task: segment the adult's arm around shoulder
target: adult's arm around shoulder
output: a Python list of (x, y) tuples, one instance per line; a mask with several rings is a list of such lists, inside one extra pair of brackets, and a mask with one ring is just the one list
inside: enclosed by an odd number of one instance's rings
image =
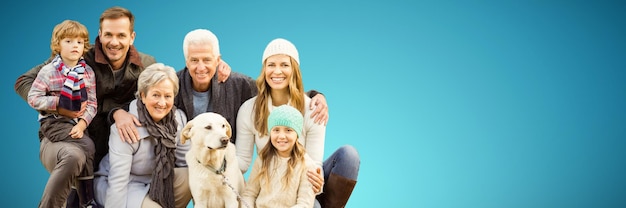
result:
[(258, 92), (258, 89), (256, 85), (256, 80), (251, 78), (252, 77), (246, 76), (245, 76), (248, 81), (251, 92), (251, 97), (256, 96)]
[(239, 167), (242, 173), (246, 173), (251, 163), (254, 152), (255, 139), (254, 136), (256, 131), (253, 124), (252, 118), (252, 111), (254, 100), (250, 98), (248, 101), (244, 102), (238, 112), (236, 123), (236, 132), (237, 138), (235, 142), (237, 158), (238, 159)]
[[(306, 113), (304, 121), (304, 125), (306, 133), (305, 143), (305, 147), (308, 155), (315, 161), (317, 165), (321, 167), (323, 160), (325, 140), (326, 126), (321, 124), (316, 123), (312, 117), (311, 119), (312, 110), (307, 110), (304, 112)], [(306, 105), (309, 105), (309, 100)]]
[(256, 96), (258, 92), (258, 90), (256, 86), (256, 81), (250, 77), (241, 73), (233, 72), (231, 76), (233, 80), (238, 80), (243, 83), (240, 84), (246, 86), (242, 87), (242, 91), (240, 94), (242, 98), (243, 102), (250, 98)]
[(38, 72), (47, 64), (50, 63), (51, 59), (48, 59), (42, 63), (36, 66), (35, 66), (28, 71), (18, 77), (15, 83), (14, 88), (14, 89), (19, 96), (26, 101), (28, 100), (28, 94), (32, 85), (32, 84), (37, 76)]
[(324, 94), (320, 92), (315, 90), (310, 90), (306, 92), (306, 93), (309, 98), (312, 98), (318, 94), (322, 94), (322, 95)]
[(127, 112), (129, 111), (129, 104), (131, 103), (128, 103), (120, 107), (117, 107), (113, 108), (108, 112), (107, 117), (107, 125), (111, 125), (115, 123), (114, 114), (117, 110), (123, 110)]

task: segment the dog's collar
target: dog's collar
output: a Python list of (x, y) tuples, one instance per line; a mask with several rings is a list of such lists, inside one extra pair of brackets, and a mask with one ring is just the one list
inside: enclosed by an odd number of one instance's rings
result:
[(218, 170), (208, 165), (203, 165), (196, 157), (196, 160), (197, 162), (213, 172), (214, 172), (219, 175), (222, 174), (225, 170), (227, 165), (227, 161), (226, 158), (224, 158), (221, 168)]

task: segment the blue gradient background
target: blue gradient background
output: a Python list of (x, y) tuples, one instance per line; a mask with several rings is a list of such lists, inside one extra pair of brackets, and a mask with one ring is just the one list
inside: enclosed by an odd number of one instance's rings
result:
[(13, 83), (19, 75), (48, 57), (50, 36), (53, 26), (67, 18), (80, 21), (89, 28), (93, 40), (97, 34), (99, 14), (113, 4), (128, 7), (136, 16), (136, 47), (179, 70), (183, 67), (182, 39), (189, 30), (208, 27), (220, 38), (223, 57), (235, 70), (253, 77), (259, 75), (261, 54), (266, 44), (273, 38), (283, 37), (293, 41), (300, 51), (305, 88), (324, 92), (330, 106), (331, 119), (327, 129), (326, 157), (342, 144), (351, 144), (359, 150), (362, 158), (359, 180), (347, 207), (626, 207), (626, 3), (622, 1), (375, 1), (316, 1), (312, 2), (264, 1), (213, 2), (207, 1), (160, 1), (145, 3), (118, 1), (73, 1), (38, 3), (27, 1), (2, 2), (0, 8), (2, 31), (1, 45), (4, 74), (1, 79), (5, 121), (2, 130), (5, 134), (0, 153), (2, 167), (0, 200), (3, 207), (33, 207), (37, 205), (48, 176), (38, 158), (38, 147), (36, 113), (13, 91)]

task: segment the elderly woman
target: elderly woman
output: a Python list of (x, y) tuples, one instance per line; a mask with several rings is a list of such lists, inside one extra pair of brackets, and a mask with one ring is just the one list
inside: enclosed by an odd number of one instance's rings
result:
[(129, 105), (129, 112), (137, 117), (141, 125), (136, 127), (141, 139), (134, 143), (128, 143), (122, 140), (115, 125), (111, 125), (111, 133), (109, 141), (109, 152), (102, 160), (95, 180), (96, 202), (107, 207), (185, 207), (191, 196), (188, 185), (186, 164), (184, 155), (189, 148), (189, 143), (182, 146), (178, 132), (185, 126), (187, 120), (184, 112), (175, 108), (174, 99), (179, 89), (178, 79), (174, 69), (161, 63), (156, 63), (147, 67), (139, 76), (136, 97)]

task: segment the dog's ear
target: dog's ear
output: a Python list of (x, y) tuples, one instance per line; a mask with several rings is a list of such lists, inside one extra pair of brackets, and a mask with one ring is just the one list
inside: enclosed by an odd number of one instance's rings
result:
[(190, 121), (185, 126), (182, 131), (181, 138), (181, 143), (183, 144), (193, 136), (191, 129), (193, 127), (193, 123), (194, 122)]
[(226, 121), (226, 134), (229, 139), (231, 138), (232, 134), (232, 130), (230, 125), (229, 122)]

